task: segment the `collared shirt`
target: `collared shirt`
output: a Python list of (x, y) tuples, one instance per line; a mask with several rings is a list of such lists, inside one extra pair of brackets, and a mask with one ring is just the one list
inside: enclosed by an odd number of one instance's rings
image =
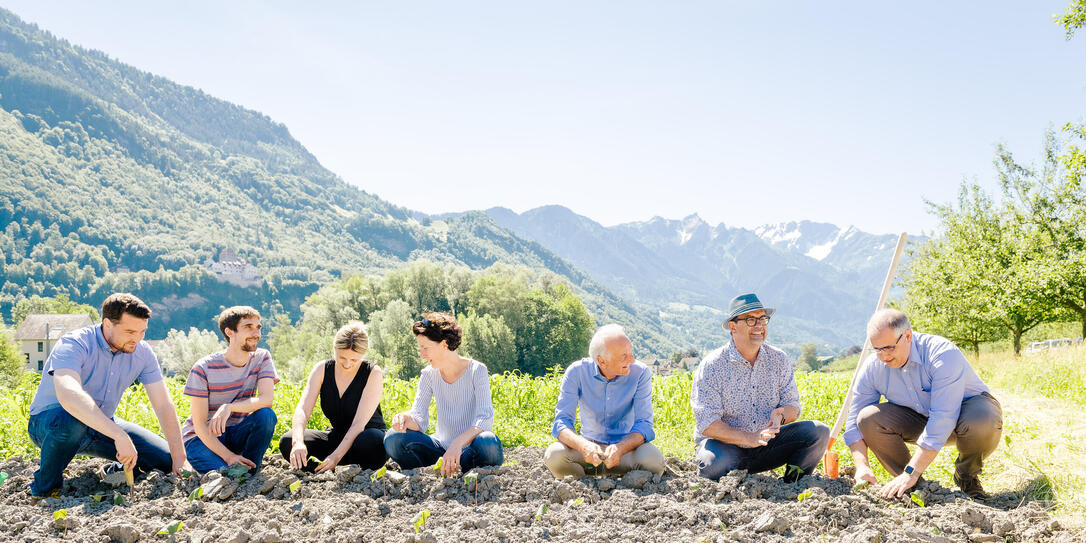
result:
[(924, 430), (917, 440), (917, 445), (928, 450), (938, 450), (943, 446), (956, 425), (962, 402), (966, 399), (989, 391), (988, 387), (982, 382), (959, 349), (948, 339), (939, 336), (913, 332), (909, 358), (902, 368), (890, 368), (873, 354), (856, 376), (854, 392), (845, 428), (844, 438), (847, 446), (863, 438), (856, 424), (856, 416), (865, 406), (877, 404), (884, 395), (888, 402), (911, 409), (927, 417), (928, 421)]
[(800, 397), (794, 375), (794, 365), (786, 353), (767, 344), (762, 345), (753, 365), (746, 361), (730, 341), (723, 347), (708, 353), (697, 366), (692, 387), (691, 404), (695, 418), (694, 440), (699, 444), (708, 437), (702, 433), (714, 422), (720, 420), (732, 428), (752, 432), (768, 427), (773, 409), (790, 405), (801, 411)]
[(491, 397), (489, 375), (485, 365), (473, 359), (458, 379), (452, 383), (448, 383), (442, 378), (440, 370), (428, 365), (421, 371), (413, 406), (408, 413), (418, 424), (424, 433), (429, 429), (429, 410), (432, 398), (436, 405), (436, 429), (432, 437), (446, 450), (454, 439), (468, 429), (474, 426), (484, 431), (493, 431), (493, 422), (494, 414)]
[(102, 334), (100, 323), (69, 332), (62, 337), (52, 351), (43, 368), (42, 377), (29, 410), (29, 415), (35, 415), (60, 404), (57, 398), (53, 371), (60, 369), (75, 370), (80, 376), (83, 390), (91, 397), (106, 416), (112, 418), (126, 389), (137, 381), (145, 385), (163, 380), (156, 356), (145, 342), (140, 341), (133, 353), (118, 352), (114, 353)]
[[(259, 379), (272, 379), (273, 384), (279, 381), (270, 353), (266, 349), (259, 348), (249, 356), (248, 362), (241, 366), (235, 366), (226, 360), (224, 352), (213, 353), (197, 362), (190, 371), (183, 393), (189, 396), (208, 399), (208, 410), (206, 424), (219, 408), (224, 404), (247, 400), (256, 395)], [(187, 441), (196, 437), (191, 413), (182, 427), (182, 440)], [(225, 424), (229, 427), (240, 423), (249, 413), (233, 412)]]
[(585, 358), (571, 364), (564, 374), (556, 407), (552, 433), (555, 438), (566, 428), (575, 431), (574, 420), (577, 408), (580, 407), (581, 425), (581, 435), (588, 439), (605, 444), (616, 444), (633, 432), (640, 433), (646, 442), (652, 441), (655, 436), (653, 425), (651, 373), (647, 366), (639, 362), (631, 364), (629, 373), (608, 380), (601, 374), (597, 363), (589, 358)]

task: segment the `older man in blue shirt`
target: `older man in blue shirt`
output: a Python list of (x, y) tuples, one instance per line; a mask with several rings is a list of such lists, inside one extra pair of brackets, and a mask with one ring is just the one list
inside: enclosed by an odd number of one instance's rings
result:
[[(868, 360), (857, 373), (844, 436), (856, 466), (856, 479), (876, 483), (867, 454), (869, 447), (887, 471), (895, 476), (881, 491), (884, 496), (902, 496), (911, 489), (945, 444), (954, 443), (958, 450), (954, 480), (967, 495), (978, 499), (986, 496), (978, 478), (984, 460), (998, 445), (1002, 428), (1001, 407), (955, 345), (948, 340), (938, 336), (913, 332), (907, 316), (898, 310), (884, 309), (872, 316), (866, 330), (879, 361)], [(905, 442), (915, 443), (919, 449), (911, 456)], [(888, 401), (880, 403), (880, 397)]]
[[(32, 442), (41, 449), (41, 462), (31, 484), (32, 500), (58, 494), (63, 482), (63, 471), (77, 454), (116, 459), (115, 468), (170, 471), (177, 473), (187, 464), (175, 407), (166, 388), (156, 357), (143, 339), (152, 312), (148, 306), (132, 294), (118, 293), (108, 297), (102, 305), (102, 323), (73, 331), (62, 337), (45, 364), (39, 385), (29, 410), (28, 432)], [(142, 383), (167, 440), (139, 426), (114, 416), (124, 391), (136, 381)]]
[[(557, 479), (570, 475), (584, 478), (587, 468), (616, 474), (638, 469), (660, 474), (664, 471), (664, 458), (660, 450), (649, 442), (654, 439), (651, 393), (651, 371), (643, 364), (634, 360), (631, 343), (620, 326), (612, 324), (601, 327), (594, 335), (589, 345), (589, 357), (572, 363), (563, 377), (552, 432), (557, 439), (544, 453), (544, 462)], [(581, 416), (581, 435), (574, 430), (574, 419), (579, 405)]]

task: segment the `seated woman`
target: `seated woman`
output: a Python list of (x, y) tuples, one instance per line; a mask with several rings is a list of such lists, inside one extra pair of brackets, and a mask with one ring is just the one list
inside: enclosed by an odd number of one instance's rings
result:
[[(411, 327), (419, 347), (420, 357), (430, 363), (421, 373), (413, 406), (409, 412), (396, 414), (392, 420), (392, 430), (386, 436), (384, 442), (387, 453), (405, 470), (434, 464), (442, 458), (441, 472), (443, 476), (453, 476), (461, 471), (466, 472), (477, 466), (501, 465), (504, 457), (501, 442), (493, 432), (493, 411), (487, 367), (480, 362), (458, 355), (455, 351), (460, 344), (462, 330), (453, 317), (439, 313), (430, 313)], [(425, 433), (429, 423), (429, 408), (432, 397), (436, 402), (436, 431), (432, 437)]]
[[(388, 460), (383, 444), (385, 424), (379, 405), (382, 394), (382, 370), (363, 358), (368, 346), (368, 336), (363, 322), (353, 321), (340, 328), (333, 341), (334, 358), (318, 364), (312, 369), (292, 419), (292, 430), (280, 437), (279, 450), (295, 469), (307, 469), (318, 473), (334, 469), (339, 464), (357, 464), (366, 469), (378, 469)], [(319, 395), (321, 408), (332, 425), (328, 431), (305, 429)], [(307, 461), (311, 455), (323, 461), (319, 464)], [(304, 436), (300, 441), (294, 438), (299, 435)]]

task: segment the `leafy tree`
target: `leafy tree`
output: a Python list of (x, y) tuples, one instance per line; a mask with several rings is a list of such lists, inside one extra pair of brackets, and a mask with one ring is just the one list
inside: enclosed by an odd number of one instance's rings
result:
[(370, 359), (384, 368), (387, 374), (400, 379), (409, 379), (418, 375), (425, 363), (419, 358), (417, 343), (411, 329), (415, 317), (408, 303), (402, 300), (392, 300), (384, 309), (372, 313), (368, 328), (370, 340)]
[(563, 368), (572, 362), (587, 355), (588, 346), (594, 325), (584, 306), (563, 282), (551, 289), (537, 289), (530, 292), (526, 299), (523, 313), (525, 325), (522, 331), (517, 334), (518, 366), (521, 371), (533, 375), (543, 375), (551, 368), (556, 366)]
[(11, 389), (18, 385), (22, 378), (25, 372), (24, 368), (25, 358), (19, 350), (13, 339), (3, 326), (2, 320), (0, 322), (0, 389)]
[(194, 364), (201, 359), (213, 353), (223, 351), (227, 348), (227, 344), (221, 341), (217, 332), (191, 327), (187, 332), (173, 329), (168, 332), (165, 340), (155, 349), (155, 353), (164, 371), (169, 374), (186, 377)]
[(817, 355), (817, 346), (813, 343), (804, 343), (801, 347), (801, 352), (796, 364), (796, 369), (807, 371), (816, 371), (821, 368)]
[(485, 364), (491, 374), (496, 374), (517, 369), (516, 360), (516, 340), (512, 331), (505, 324), (502, 316), (480, 315), (473, 313), (466, 316), (462, 314), (457, 318), (463, 329), (463, 335), (460, 350), (462, 355), (471, 357)]
[(76, 303), (69, 299), (68, 294), (59, 294), (54, 297), (44, 297), (35, 295), (18, 301), (12, 311), (12, 317), (16, 329), (29, 314), (87, 314), (95, 323), (100, 320), (98, 310), (89, 305)]

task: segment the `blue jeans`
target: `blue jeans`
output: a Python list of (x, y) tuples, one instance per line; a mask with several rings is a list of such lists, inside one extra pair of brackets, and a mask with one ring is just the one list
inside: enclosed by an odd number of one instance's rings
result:
[[(28, 430), (31, 441), (42, 450), (40, 468), (34, 473), (31, 489), (32, 496), (41, 497), (61, 488), (63, 483), (63, 471), (77, 454), (116, 460), (116, 447), (113, 439), (84, 424), (59, 405), (29, 417)], [(114, 417), (115, 422), (129, 435), (137, 452), (137, 469), (145, 472), (157, 469), (168, 473), (172, 468), (172, 460), (167, 442), (161, 437), (140, 426)]]
[[(272, 438), (277, 422), (277, 417), (271, 408), (262, 408), (248, 414), (238, 424), (228, 427), (218, 439), (227, 449), (255, 463), (255, 471), (260, 469), (265, 452), (270, 448)], [(218, 469), (227, 465), (225, 461), (207, 447), (198, 436), (185, 442), (186, 454), (189, 462), (196, 471), (202, 474), (209, 471)]]
[(825, 424), (815, 421), (799, 421), (782, 426), (779, 433), (764, 446), (752, 448), (744, 448), (710, 438), (703, 441), (699, 447), (696, 454), (699, 475), (710, 479), (717, 480), (731, 470), (742, 469), (755, 473), (787, 465), (799, 466), (803, 473), (786, 473), (785, 480), (792, 483), (803, 475), (811, 473), (818, 464), (829, 442), (829, 429)]
[[(446, 452), (446, 448), (442, 447), (429, 435), (413, 430), (402, 432), (389, 431), (384, 438), (384, 445), (388, 455), (400, 465), (404, 470), (433, 465)], [(493, 432), (482, 432), (469, 444), (462, 449), (460, 459), (461, 471), (467, 472), (476, 467), (498, 465), (502, 464), (504, 457), (502, 445), (498, 437)]]

